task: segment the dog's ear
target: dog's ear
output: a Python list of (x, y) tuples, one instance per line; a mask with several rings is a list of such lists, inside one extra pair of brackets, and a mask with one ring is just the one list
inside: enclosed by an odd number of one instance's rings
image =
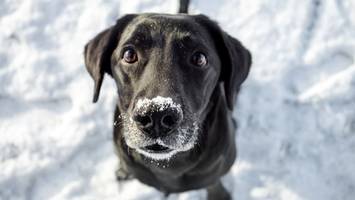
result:
[(97, 35), (86, 44), (84, 51), (84, 56), (86, 69), (94, 80), (94, 89), (93, 102), (97, 102), (99, 95), (101, 86), (104, 78), (104, 74), (107, 73), (112, 76), (111, 67), (111, 56), (114, 50), (117, 46), (122, 32), (127, 25), (136, 15), (126, 15), (119, 19), (118, 19), (115, 25), (103, 31)]
[(214, 40), (214, 43), (217, 49), (218, 54), (220, 58), (222, 67), (221, 71), (220, 80), (224, 82), (224, 86), (227, 103), (230, 110), (233, 110), (234, 102), (235, 104), (237, 94), (241, 85), (245, 80), (248, 76), (252, 60), (250, 52), (236, 39), (231, 36), (222, 30), (217, 24), (217, 23), (211, 20), (207, 17), (203, 15), (196, 15), (195, 17), (196, 21), (208, 30)]

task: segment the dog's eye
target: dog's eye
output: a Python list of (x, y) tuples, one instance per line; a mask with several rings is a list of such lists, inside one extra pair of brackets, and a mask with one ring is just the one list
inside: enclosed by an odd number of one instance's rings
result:
[(192, 64), (196, 65), (197, 66), (202, 67), (206, 65), (207, 65), (207, 59), (206, 55), (200, 52), (195, 52), (197, 53), (194, 53), (191, 59)]
[(125, 62), (129, 63), (133, 63), (137, 61), (138, 59), (137, 53), (136, 53), (134, 49), (130, 48), (129, 48), (125, 50), (122, 57), (123, 58)]

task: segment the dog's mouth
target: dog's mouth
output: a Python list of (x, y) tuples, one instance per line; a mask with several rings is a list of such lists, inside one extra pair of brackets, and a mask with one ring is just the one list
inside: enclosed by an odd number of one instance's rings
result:
[(123, 134), (124, 140), (128, 147), (129, 147), (140, 155), (153, 160), (169, 160), (176, 156), (181, 152), (186, 152), (193, 148), (198, 141), (199, 128), (199, 124), (195, 115), (191, 114), (185, 110), (184, 119), (178, 126), (173, 128), (168, 134), (164, 133), (158, 134), (155, 132), (160, 130), (154, 130), (158, 127), (154, 127), (153, 134), (148, 133), (137, 124), (131, 117), (133, 114), (122, 113), (120, 116), (120, 120), (122, 121), (121, 125), (123, 129)]
[(146, 146), (142, 148), (142, 150), (147, 152), (150, 153), (168, 153), (172, 151), (173, 149), (170, 148), (159, 144), (158, 143), (154, 143), (156, 144)]

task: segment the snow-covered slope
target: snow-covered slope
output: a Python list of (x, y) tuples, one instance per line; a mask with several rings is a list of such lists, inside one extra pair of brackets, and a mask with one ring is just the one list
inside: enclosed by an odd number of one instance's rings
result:
[[(268, 0), (258, 1), (236, 0), (192, 0), (191, 13), (203, 13), (217, 20), (225, 30), (242, 41), (252, 52), (254, 62), (251, 73), (241, 93), (235, 114), (240, 124), (238, 139), (239, 158), (224, 182), (237, 200), (320, 200), (351, 200), (355, 197), (355, 1), (351, 0)], [(114, 180), (114, 170), (118, 163), (114, 155), (111, 135), (113, 107), (115, 100), (115, 87), (112, 80), (105, 80), (100, 99), (97, 104), (91, 104), (93, 84), (84, 67), (82, 54), (84, 44), (97, 33), (114, 23), (115, 19), (126, 13), (139, 12), (162, 12), (175, 13), (178, 7), (177, 0), (114, 1), (104, 0), (93, 1), (13, 0), (1, 0), (0, 8), (0, 200), (17, 199), (35, 200), (58, 199), (124, 199), (160, 199), (161, 195), (153, 189), (134, 181), (119, 185)], [(198, 191), (169, 196), (169, 199), (200, 199), (205, 196), (204, 192)]]

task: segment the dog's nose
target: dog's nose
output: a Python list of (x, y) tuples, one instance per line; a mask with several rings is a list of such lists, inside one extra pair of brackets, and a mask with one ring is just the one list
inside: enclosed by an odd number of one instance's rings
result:
[(178, 110), (174, 109), (168, 109), (170, 108), (162, 110), (156, 111), (150, 111), (143, 113), (145, 114), (139, 113), (135, 113), (133, 119), (139, 128), (147, 134), (151, 135), (152, 137), (156, 137), (165, 135), (171, 132), (176, 129), (182, 120), (182, 116), (180, 112)]

